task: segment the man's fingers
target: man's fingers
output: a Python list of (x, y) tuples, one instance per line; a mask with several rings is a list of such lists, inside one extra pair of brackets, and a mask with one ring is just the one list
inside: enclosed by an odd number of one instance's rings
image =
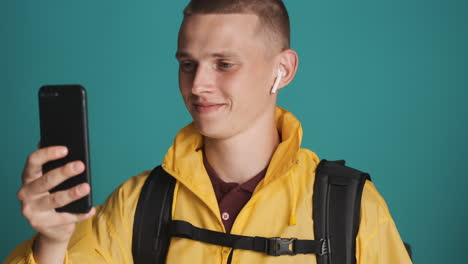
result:
[(90, 187), (88, 183), (83, 183), (67, 190), (59, 191), (45, 196), (41, 198), (36, 202), (38, 202), (36, 206), (37, 210), (48, 210), (62, 207), (89, 194), (90, 192)]
[(83, 162), (79, 161), (73, 161), (61, 167), (53, 169), (38, 179), (30, 183), (25, 188), (30, 197), (34, 198), (35, 195), (47, 192), (58, 185), (66, 180), (83, 172), (85, 168)]
[(88, 213), (82, 214), (63, 213), (54, 213), (55, 215), (51, 217), (48, 217), (48, 219), (43, 219), (44, 222), (47, 222), (47, 225), (42, 227), (49, 228), (54, 227), (62, 225), (66, 225), (76, 223), (87, 219), (91, 217), (96, 213), (96, 209), (93, 207)]
[(67, 212), (61, 213), (55, 213), (55, 214), (52, 221), (51, 221), (46, 225), (49, 227), (64, 225), (75, 223), (85, 220), (91, 217), (95, 214), (96, 210), (94, 207), (87, 213), (83, 214), (79, 214), (65, 213)]
[(87, 219), (96, 214), (96, 210), (94, 206), (88, 213), (82, 214), (62, 213), (58, 213), (54, 211), (51, 211), (43, 214), (37, 215), (34, 218), (30, 219), (30, 223), (33, 228), (40, 232), (52, 228), (71, 224), (79, 222)]
[(65, 157), (68, 153), (68, 149), (64, 146), (52, 146), (37, 150), (33, 152), (28, 156), (22, 177), (23, 179), (23, 183), (28, 183), (36, 179), (42, 175), (42, 165), (50, 161)]

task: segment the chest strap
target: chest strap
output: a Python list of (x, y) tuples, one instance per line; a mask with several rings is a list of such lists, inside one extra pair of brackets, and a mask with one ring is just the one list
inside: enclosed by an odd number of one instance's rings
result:
[(327, 254), (328, 250), (328, 243), (324, 240), (301, 240), (294, 238), (286, 238), (272, 237), (274, 238), (244, 236), (224, 233), (200, 228), (196, 227), (185, 221), (177, 220), (173, 220), (170, 225), (170, 236), (175, 237), (185, 238), (211, 244), (227, 247), (234, 249), (250, 250), (266, 254), (272, 256), (306, 254), (315, 254), (320, 255)]

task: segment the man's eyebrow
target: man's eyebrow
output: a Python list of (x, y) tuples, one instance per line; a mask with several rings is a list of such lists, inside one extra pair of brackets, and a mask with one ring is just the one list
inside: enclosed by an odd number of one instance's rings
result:
[(175, 56), (177, 59), (181, 58), (185, 58), (190, 57), (188, 58), (192, 57), (186, 52), (182, 51), (177, 51), (175, 55)]

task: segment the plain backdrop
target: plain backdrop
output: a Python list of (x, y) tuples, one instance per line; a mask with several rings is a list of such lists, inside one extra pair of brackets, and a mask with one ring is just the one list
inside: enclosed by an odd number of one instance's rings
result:
[[(346, 159), (349, 165), (370, 173), (378, 189), (384, 197), (403, 238), (413, 244), (415, 263), (461, 263), (467, 260), (467, 226), (468, 207), (466, 197), (468, 162), (467, 118), (468, 80), (468, 2), (463, 0), (430, 0), (354, 1), (334, 0), (300, 1), (286, 0), (292, 24), (292, 46), (300, 55), (300, 66), (295, 80), (279, 93), (279, 105), (293, 112), (303, 124), (304, 133), (303, 146), (316, 152), (322, 159)], [(120, 184), (130, 177), (159, 164), (178, 130), (191, 121), (179, 94), (175, 55), (177, 34), (186, 1), (49, 0), (35, 1), (1, 0), (0, 5), (0, 163), (1, 191), (0, 260), (4, 260), (14, 247), (31, 236), (33, 231), (21, 215), (16, 193), (20, 186), (20, 175), (27, 155), (36, 148), (39, 138), (37, 91), (44, 84), (83, 84), (88, 90), (93, 187), (95, 204), (100, 204)]]

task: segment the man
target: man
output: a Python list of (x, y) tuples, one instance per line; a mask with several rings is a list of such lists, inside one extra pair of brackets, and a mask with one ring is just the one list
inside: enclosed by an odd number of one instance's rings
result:
[[(177, 180), (174, 193), (172, 219), (187, 221), (200, 228), (248, 236), (314, 238), (311, 204), (315, 170), (319, 160), (316, 154), (300, 147), (302, 132), (300, 123), (292, 114), (276, 106), (277, 91), (293, 81), (298, 65), (298, 55), (289, 46), (289, 19), (283, 3), (278, 0), (253, 1), (249, 0), (192, 0), (184, 11), (184, 19), (180, 29), (176, 56), (179, 63), (179, 87), (186, 106), (193, 118), (193, 122), (178, 133), (162, 164), (163, 169)], [(84, 184), (65, 191), (51, 194), (47, 191), (66, 179), (78, 174), (85, 169), (81, 162), (71, 163), (42, 175), (41, 170), (43, 163), (66, 156), (66, 149), (62, 147), (51, 147), (34, 151), (29, 157), (23, 173), (24, 184), (17, 195), (23, 204), (22, 213), (39, 233), (15, 249), (6, 263), (111, 263), (132, 263), (132, 234), (135, 209), (142, 186), (149, 172), (145, 172), (128, 180), (111, 195), (104, 204), (83, 215), (58, 213), (53, 210), (88, 194), (91, 186)], [(369, 181), (364, 188), (362, 199), (360, 228), (357, 238), (356, 258), (358, 263), (411, 263), (384, 201)], [(245, 250), (236, 250), (182, 238), (172, 238), (166, 263), (315, 263), (315, 255), (272, 256)]]

